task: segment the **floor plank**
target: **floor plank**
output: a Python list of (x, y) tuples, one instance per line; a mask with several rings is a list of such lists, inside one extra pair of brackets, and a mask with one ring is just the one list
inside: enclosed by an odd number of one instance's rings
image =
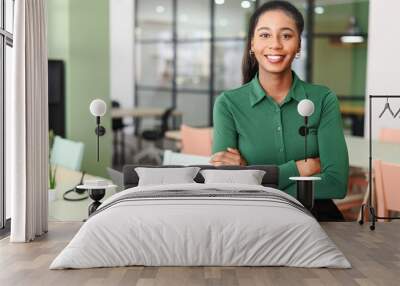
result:
[(141, 266), (76, 270), (64, 270), (50, 271), (48, 267), (57, 254), (64, 248), (81, 226), (81, 222), (50, 222), (49, 233), (29, 244), (17, 243), (9, 243), (8, 238), (0, 240), (0, 285), (4, 286), (31, 285), (55, 285), (59, 286), (86, 285), (125, 285), (148, 286), (179, 286), (183, 285), (206, 286), (226, 285), (231, 286), (298, 285), (312, 286), (323, 285), (347, 285), (386, 286), (399, 285), (398, 278), (400, 271), (400, 222), (379, 223), (375, 232), (369, 230), (368, 225), (360, 226), (355, 222), (335, 223), (322, 223), (323, 227), (330, 237), (344, 253), (352, 264), (353, 269), (315, 269), (280, 267), (145, 267)]

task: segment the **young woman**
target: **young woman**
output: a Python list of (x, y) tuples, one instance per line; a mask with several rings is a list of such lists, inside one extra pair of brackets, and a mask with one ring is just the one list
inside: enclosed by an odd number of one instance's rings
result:
[[(264, 4), (255, 11), (250, 20), (247, 42), (242, 64), (243, 85), (236, 89), (223, 92), (217, 99), (214, 106), (214, 136), (212, 164), (216, 166), (223, 165), (243, 165), (274, 164), (279, 166), (279, 189), (295, 196), (296, 184), (288, 178), (294, 176), (320, 176), (323, 180), (315, 182), (316, 201), (313, 212), (319, 220), (343, 220), (343, 217), (333, 202), (332, 198), (343, 198), (347, 191), (348, 169), (348, 155), (343, 133), (341, 116), (336, 95), (326, 87), (307, 83), (298, 78), (291, 68), (292, 61), (300, 55), (301, 39), (304, 23), (301, 13), (291, 4), (285, 1), (272, 1)], [(315, 105), (314, 114), (309, 117), (308, 151), (306, 163), (304, 159), (304, 137), (299, 134), (299, 128), (304, 125), (304, 118), (297, 113), (297, 105), (303, 99), (310, 99)]]

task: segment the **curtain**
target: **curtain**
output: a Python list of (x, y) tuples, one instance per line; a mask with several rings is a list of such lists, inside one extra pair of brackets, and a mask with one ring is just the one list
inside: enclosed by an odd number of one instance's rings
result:
[(48, 101), (47, 64), (47, 27), (45, 0), (19, 0), (15, 2), (14, 29), (14, 52), (13, 90), (9, 99), (8, 108), (6, 112), (6, 165), (8, 169), (8, 181), (7, 186), (11, 188), (11, 242), (27, 242), (32, 240), (46, 232), (48, 228)]

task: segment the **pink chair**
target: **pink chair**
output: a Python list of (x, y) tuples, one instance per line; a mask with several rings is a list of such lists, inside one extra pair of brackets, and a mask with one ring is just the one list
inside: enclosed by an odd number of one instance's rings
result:
[[(349, 179), (348, 182), (348, 188), (350, 194), (354, 189), (362, 190), (366, 190), (368, 186), (368, 181), (363, 171), (357, 170), (353, 169), (352, 167), (353, 173), (350, 173)], [(400, 145), (400, 129), (388, 128), (381, 128), (378, 136), (378, 140), (382, 142), (393, 143), (399, 143)]]
[(400, 173), (400, 164), (396, 164), (384, 162), (380, 160), (374, 160), (375, 186), (376, 199), (377, 207), (377, 215), (381, 217), (389, 217), (389, 211), (400, 211), (400, 179), (399, 181)]
[(380, 130), (379, 137), (379, 141), (391, 143), (399, 143), (400, 145), (400, 129), (388, 128), (381, 128)]
[(181, 153), (194, 155), (205, 156), (212, 156), (212, 128), (195, 128), (185, 125), (181, 125), (181, 142), (182, 144)]

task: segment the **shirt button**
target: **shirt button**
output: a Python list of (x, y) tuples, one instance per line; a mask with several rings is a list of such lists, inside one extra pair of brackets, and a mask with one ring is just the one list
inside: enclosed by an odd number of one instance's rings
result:
[(279, 125), (277, 128), (277, 131), (281, 131), (281, 127)]
[(282, 148), (280, 148), (280, 152), (283, 152), (285, 150)]

